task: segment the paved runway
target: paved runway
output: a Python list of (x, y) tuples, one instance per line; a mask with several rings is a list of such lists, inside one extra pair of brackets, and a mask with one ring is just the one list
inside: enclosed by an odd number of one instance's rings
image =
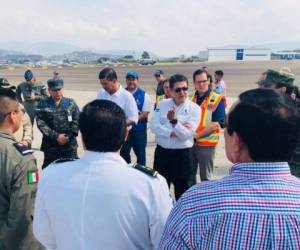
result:
[[(292, 72), (296, 74), (296, 80), (300, 78), (300, 62), (282, 61), (271, 61), (267, 62), (250, 62), (210, 63), (206, 62), (202, 63), (174, 64), (159, 64), (151, 66), (140, 66), (136, 65), (128, 66), (123, 66), (119, 65), (115, 67), (120, 81), (124, 85), (125, 76), (127, 71), (134, 69), (139, 72), (141, 85), (151, 96), (154, 104), (154, 91), (153, 89), (156, 85), (153, 74), (156, 69), (162, 69), (167, 76), (177, 73), (181, 73), (185, 75), (189, 78), (190, 83), (192, 83), (192, 73), (203, 66), (208, 66), (210, 72), (212, 73), (216, 70), (220, 69), (224, 71), (225, 76), (224, 78), (227, 83), (228, 104), (230, 105), (242, 91), (256, 87), (255, 83), (261, 73), (269, 68), (278, 69), (283, 66), (291, 68)], [(88, 66), (79, 68), (43, 69), (37, 68), (32, 69), (38, 80), (45, 83), (52, 75), (53, 70), (58, 70), (65, 81), (65, 96), (74, 98), (80, 107), (95, 98), (96, 94), (100, 87), (98, 76), (99, 70), (103, 67), (91, 67)], [(228, 169), (231, 164), (226, 158), (224, 147), (224, 139), (222, 137), (217, 148), (215, 164), (216, 168), (212, 178), (220, 178), (228, 173)], [(23, 75), (26, 68), (17, 68), (15, 69), (0, 69), (0, 77), (7, 77), (12, 84), (17, 84), (23, 81)], [(153, 153), (155, 148), (154, 137), (152, 133), (148, 129), (147, 161), (147, 165), (152, 167), (153, 163)], [(35, 137), (33, 146), (38, 149), (41, 142), (41, 135), (36, 126), (34, 132)], [(38, 151), (35, 154), (38, 160), (39, 166), (41, 166), (43, 154)], [(79, 150), (79, 154), (83, 153), (83, 149), (79, 138), (78, 140), (80, 144)]]

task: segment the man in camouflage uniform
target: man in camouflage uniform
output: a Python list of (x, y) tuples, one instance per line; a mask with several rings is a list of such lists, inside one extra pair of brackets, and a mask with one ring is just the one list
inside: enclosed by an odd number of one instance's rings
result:
[(39, 103), (37, 109), (37, 125), (43, 135), (41, 149), (44, 153), (44, 162), (42, 168), (44, 168), (57, 159), (66, 158), (77, 158), (77, 148), (78, 146), (76, 138), (78, 133), (79, 108), (73, 99), (63, 97), (63, 81), (61, 78), (56, 80), (52, 79), (48, 79), (48, 89), (51, 97), (49, 97)]
[[(277, 89), (284, 94), (285, 94), (291, 97), (293, 93), (294, 89), (294, 85), (295, 75), (291, 73), (290, 69), (286, 68), (283, 68), (278, 71), (270, 69), (263, 73), (263, 75), (257, 83), (258, 83), (261, 88), (272, 88)], [(292, 157), (291, 161), (289, 162), (291, 173), (295, 176), (299, 177), (300, 179), (300, 137), (299, 140), (298, 145), (296, 148)], [(298, 108), (300, 113), (300, 104), (299, 100), (292, 99), (295, 104)]]
[(37, 106), (38, 102), (43, 100), (48, 97), (46, 86), (41, 83), (36, 83), (36, 79), (31, 70), (27, 70), (24, 75), (25, 81), (26, 82), (23, 82), (17, 86), (17, 97), (19, 102), (23, 104), (26, 111), (30, 117), (32, 125), (34, 122), (34, 120), (36, 113), (35, 111)]
[(19, 104), (16, 99), (16, 94), (10, 89), (1, 88), (0, 91), (0, 184), (0, 250), (28, 250), (45, 249), (37, 242), (32, 233), (32, 222), (33, 206), (37, 188), (38, 176), (38, 170), (36, 165), (36, 161), (32, 154), (32, 150), (21, 144), (18, 144), (13, 135), (20, 125), (22, 117), (22, 112)]

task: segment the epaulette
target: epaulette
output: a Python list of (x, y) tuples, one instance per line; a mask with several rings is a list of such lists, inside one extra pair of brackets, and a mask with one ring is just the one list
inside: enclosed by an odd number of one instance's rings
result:
[(70, 161), (74, 161), (78, 159), (76, 158), (60, 158), (58, 159), (51, 163), (53, 163), (53, 164), (66, 162)]
[(15, 143), (13, 144), (18, 151), (23, 155), (32, 154), (34, 151), (30, 148), (20, 143)]
[(158, 173), (157, 171), (153, 169), (146, 166), (141, 165), (141, 164), (136, 163), (134, 164), (129, 164), (130, 167), (131, 165), (131, 167), (141, 171), (144, 173), (149, 175), (153, 177), (157, 177)]

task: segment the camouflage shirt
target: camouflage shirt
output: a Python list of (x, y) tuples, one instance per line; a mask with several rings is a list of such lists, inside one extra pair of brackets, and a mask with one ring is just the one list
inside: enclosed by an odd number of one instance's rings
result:
[[(37, 125), (43, 135), (42, 143), (41, 148), (42, 151), (55, 151), (59, 150), (64, 151), (69, 151), (77, 148), (77, 142), (76, 138), (78, 135), (79, 108), (73, 99), (63, 97), (57, 106), (51, 96), (40, 102), (37, 107)], [(66, 134), (69, 139), (68, 143), (62, 145), (58, 144), (57, 139), (60, 134)]]
[[(18, 101), (24, 105), (26, 111), (30, 117), (32, 124), (35, 116), (35, 113), (36, 107), (39, 101), (45, 100), (48, 96), (47, 90), (46, 86), (41, 83), (36, 83), (32, 85), (28, 84), (25, 82), (22, 83), (17, 86), (17, 97)], [(36, 99), (34, 101), (30, 99), (32, 95), (35, 95)]]
[(32, 218), (35, 195), (36, 195), (38, 176), (38, 170), (36, 165), (36, 161), (32, 154), (32, 150), (18, 144), (12, 135), (0, 132), (0, 249), (9, 250), (30, 250), (43, 249), (43, 247), (37, 242), (32, 233)]

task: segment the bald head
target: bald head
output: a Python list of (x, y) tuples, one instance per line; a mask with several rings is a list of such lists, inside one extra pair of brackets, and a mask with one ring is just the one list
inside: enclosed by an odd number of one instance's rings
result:
[(0, 126), (1, 126), (5, 119), (5, 118), (10, 112), (18, 110), (19, 105), (17, 101), (11, 98), (6, 96), (1, 96), (0, 94)]

